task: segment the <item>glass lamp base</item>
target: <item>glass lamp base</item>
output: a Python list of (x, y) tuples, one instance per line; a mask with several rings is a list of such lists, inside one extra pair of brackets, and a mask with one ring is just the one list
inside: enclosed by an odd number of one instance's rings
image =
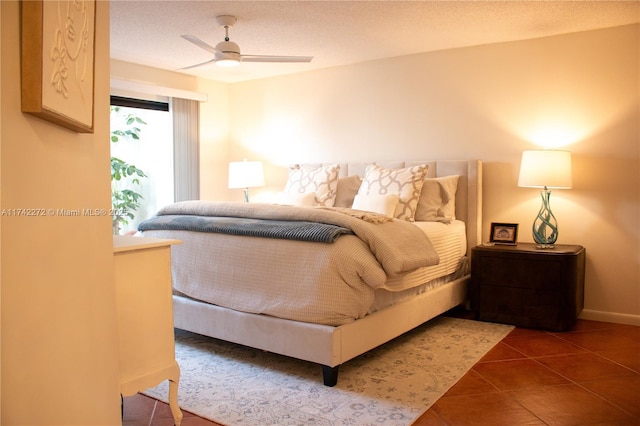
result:
[(555, 245), (553, 244), (536, 244), (536, 248), (541, 249), (551, 249), (555, 248)]
[(534, 222), (532, 227), (533, 235), (533, 241), (537, 244), (537, 248), (544, 249), (553, 248), (558, 236), (558, 230), (557, 221), (550, 208), (550, 191), (546, 190), (541, 191), (542, 205)]

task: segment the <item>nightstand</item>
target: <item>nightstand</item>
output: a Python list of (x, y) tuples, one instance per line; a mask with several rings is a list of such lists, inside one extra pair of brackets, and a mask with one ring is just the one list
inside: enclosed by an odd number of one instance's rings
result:
[(584, 287), (585, 249), (578, 245), (557, 245), (552, 249), (538, 249), (533, 243), (520, 243), (513, 246), (504, 245), (478, 246), (471, 250), (471, 308), (475, 311), (477, 320), (505, 323), (528, 328), (537, 328), (555, 331), (566, 331), (571, 329), (583, 307)]

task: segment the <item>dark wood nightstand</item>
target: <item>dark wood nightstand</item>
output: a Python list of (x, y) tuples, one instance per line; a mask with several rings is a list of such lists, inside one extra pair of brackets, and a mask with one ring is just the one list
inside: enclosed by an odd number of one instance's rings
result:
[(538, 249), (533, 243), (520, 243), (513, 246), (504, 245), (478, 246), (472, 249), (471, 262), (471, 306), (479, 320), (511, 324), (528, 328), (539, 328), (554, 331), (565, 331), (571, 329), (583, 307), (584, 287), (585, 249), (580, 245), (557, 245), (552, 249)]

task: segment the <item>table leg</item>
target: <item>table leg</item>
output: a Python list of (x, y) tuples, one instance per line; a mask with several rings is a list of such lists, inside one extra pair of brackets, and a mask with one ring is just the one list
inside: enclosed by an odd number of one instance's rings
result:
[(182, 418), (183, 418), (183, 414), (180, 409), (178, 403), (178, 391), (179, 379), (174, 380), (169, 380), (169, 403), (170, 407), (174, 420), (175, 426), (180, 426)]

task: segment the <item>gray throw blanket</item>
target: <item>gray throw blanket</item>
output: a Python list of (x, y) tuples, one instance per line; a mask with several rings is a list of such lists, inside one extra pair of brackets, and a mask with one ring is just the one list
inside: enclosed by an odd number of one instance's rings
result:
[(235, 217), (222, 217), (187, 215), (165, 215), (153, 217), (142, 222), (138, 227), (138, 231), (161, 230), (180, 230), (221, 233), (235, 235), (317, 242), (332, 243), (340, 236), (344, 234), (354, 234), (350, 229), (340, 226), (330, 224), (304, 221), (269, 220)]

